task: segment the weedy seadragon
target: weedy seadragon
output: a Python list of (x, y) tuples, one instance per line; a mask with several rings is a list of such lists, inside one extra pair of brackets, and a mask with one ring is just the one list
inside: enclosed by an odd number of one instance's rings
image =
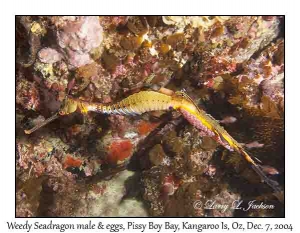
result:
[(117, 103), (113, 104), (104, 104), (86, 101), (67, 96), (63, 102), (58, 112), (38, 125), (29, 130), (25, 130), (25, 134), (30, 134), (45, 125), (52, 121), (60, 116), (68, 115), (76, 111), (78, 111), (84, 114), (90, 111), (106, 114), (131, 115), (139, 115), (147, 112), (161, 110), (174, 110), (179, 111), (188, 122), (201, 131), (201, 135), (211, 137), (230, 151), (235, 151), (244, 157), (244, 158), (250, 165), (255, 172), (260, 176), (261, 180), (271, 187), (274, 191), (277, 198), (280, 192), (281, 194), (281, 189), (276, 181), (271, 180), (263, 171), (260, 165), (256, 163), (246, 151), (243, 146), (239, 143), (220, 125), (218, 121), (197, 106), (193, 100), (183, 91), (174, 92), (166, 88), (162, 88), (157, 91), (141, 91), (131, 95)]

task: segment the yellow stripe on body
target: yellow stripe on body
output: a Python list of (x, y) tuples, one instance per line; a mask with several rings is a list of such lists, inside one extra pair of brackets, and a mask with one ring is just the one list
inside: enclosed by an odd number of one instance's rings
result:
[(206, 116), (200, 113), (194, 104), (184, 104), (181, 108), (187, 111), (192, 115), (198, 119), (203, 125), (209, 129), (209, 130), (214, 131), (214, 128), (212, 124), (211, 124)]

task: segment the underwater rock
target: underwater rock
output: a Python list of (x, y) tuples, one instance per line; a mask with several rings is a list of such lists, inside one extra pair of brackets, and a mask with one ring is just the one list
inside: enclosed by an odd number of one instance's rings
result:
[(37, 61), (34, 65), (34, 69), (42, 78), (42, 80), (45, 86), (49, 89), (51, 89), (55, 91), (63, 91), (67, 88), (69, 72), (66, 63), (63, 61), (59, 61), (55, 63), (44, 63)]
[(237, 193), (230, 191), (227, 189), (223, 189), (223, 190), (212, 198), (213, 201), (208, 202), (207, 204), (208, 208), (209, 206), (213, 208), (210, 212), (208, 216), (217, 217), (235, 217), (235, 210), (231, 207), (238, 205), (240, 198), (241, 200), (241, 195)]
[(18, 181), (17, 184), (18, 190), (16, 194), (16, 216), (19, 217), (34, 217), (38, 216), (38, 210), (40, 203), (40, 194), (42, 190), (42, 184), (45, 180), (45, 177), (41, 177), (37, 178), (36, 177), (32, 177), (27, 180), (28, 181), (22, 182)]
[(206, 211), (201, 203), (206, 203), (212, 195), (214, 193), (213, 184), (209, 182), (206, 178), (202, 178), (194, 182), (186, 183), (180, 186), (175, 195), (173, 195), (165, 205), (164, 216), (181, 216), (198, 217), (202, 217), (206, 216)]
[(54, 49), (50, 48), (42, 48), (38, 53), (38, 57), (41, 62), (46, 63), (52, 64), (59, 61), (63, 59), (63, 57), (59, 52)]
[[(284, 90), (283, 86), (284, 76), (284, 64), (276, 65), (274, 57), (278, 54), (277, 52), (281, 47), (283, 43), (282, 39), (269, 45), (260, 55), (256, 60), (252, 59), (243, 64), (244, 69), (243, 73), (231, 78), (227, 80), (227, 88), (230, 88), (231, 95), (228, 101), (232, 104), (241, 106), (246, 110), (252, 113), (267, 116), (273, 118), (282, 118), (284, 113)], [(279, 53), (282, 57), (284, 55), (280, 52)], [(227, 93), (230, 90), (225, 88)]]
[(202, 27), (206, 29), (219, 22), (223, 22), (229, 19), (231, 17), (229, 16), (196, 16), (198, 17), (190, 16), (162, 16), (162, 19), (165, 24), (170, 25), (174, 25), (180, 28), (190, 25), (194, 28)]
[[(36, 137), (33, 144), (32, 140), (30, 143), (18, 141), (17, 144), (18, 159), (17, 166), (19, 181), (22, 188), (18, 189), (22, 198), (24, 204), (29, 202), (32, 203), (25, 208), (31, 209), (30, 216), (66, 216), (72, 214), (72, 206), (70, 201), (76, 197), (71, 194), (76, 193), (75, 176), (70, 172), (64, 169), (62, 163), (59, 161), (62, 161), (68, 146), (58, 139), (48, 136), (42, 139)], [(24, 216), (23, 205), (19, 205), (18, 216)], [(62, 202), (56, 206), (60, 201), (62, 197)], [(33, 211), (33, 205), (35, 206)]]
[[(29, 67), (34, 64), (37, 54), (41, 47), (41, 38), (46, 34), (46, 30), (44, 26), (41, 22), (33, 21), (31, 16), (18, 16), (17, 18), (19, 23), (21, 24), (23, 28), (18, 27), (18, 23), (16, 27), (20, 29), (16, 31), (18, 32), (21, 37), (27, 37), (20, 41), (15, 41), (19, 44), (16, 49), (17, 55), (17, 59), (15, 60), (25, 68)], [(24, 47), (28, 47), (23, 45), (27, 43), (29, 47), (29, 58), (25, 58), (24, 59), (23, 54), (27, 54), (27, 50), (25, 53), (23, 49), (20, 48)], [(23, 34), (21, 33), (22, 31), (25, 35), (20, 35)], [(23, 31), (24, 30), (25, 30), (25, 34)]]
[(144, 187), (143, 195), (143, 199), (149, 202), (148, 207), (150, 216), (163, 216), (164, 210), (164, 206), (161, 191), (161, 180), (162, 172), (163, 170), (159, 167), (154, 167), (151, 169), (143, 172), (142, 179), (143, 189)]
[(16, 86), (16, 103), (21, 105), (24, 109), (37, 111), (36, 110), (40, 108), (40, 96), (36, 83), (27, 81), (26, 79), (20, 79), (22, 80), (18, 80)]
[[(198, 46), (191, 46), (194, 52), (194, 56), (187, 56), (188, 60), (184, 68), (190, 78), (200, 85), (205, 83), (209, 80), (217, 77), (236, 72), (240, 64), (249, 60), (253, 54), (257, 51), (264, 48), (274, 40), (279, 35), (280, 20), (278, 17), (269, 22), (265, 21), (260, 17), (246, 16), (248, 17), (230, 17), (224, 21), (220, 22), (198, 32), (199, 38), (195, 38), (195, 34), (191, 37)], [(221, 28), (222, 33), (217, 33), (215, 32)]]
[(66, 55), (68, 63), (70, 67), (75, 68), (92, 63), (93, 61), (88, 53), (93, 49), (99, 46), (103, 39), (102, 34), (103, 30), (99, 22), (99, 18), (96, 16), (80, 16), (73, 20), (65, 20), (64, 24), (60, 24), (57, 33), (57, 42), (64, 51)]
[(163, 136), (163, 146), (166, 151), (169, 155), (180, 156), (182, 156), (183, 155), (185, 151), (184, 144), (182, 143), (181, 138), (177, 137), (177, 133), (174, 131), (169, 131), (168, 133)]
[(129, 30), (136, 35), (140, 35), (139, 36), (143, 35), (148, 31), (148, 27), (149, 27), (148, 23), (145, 17), (143, 16), (139, 16), (141, 17), (129, 17), (129, 18), (126, 25)]
[(194, 175), (202, 174), (207, 168), (208, 166), (208, 162), (211, 160), (212, 156), (212, 152), (208, 151), (197, 151), (193, 152), (193, 150), (187, 157), (187, 165), (186, 165), (189, 172), (187, 173)]
[[(163, 147), (159, 144), (155, 145), (149, 152), (149, 158), (153, 165), (152, 168), (142, 174), (142, 181), (145, 188), (144, 191), (144, 197), (150, 204), (151, 215), (158, 216), (184, 216), (177, 213), (178, 210), (173, 208), (170, 203), (184, 201), (179, 199), (174, 200), (181, 188), (198, 179), (198, 175), (204, 174), (207, 170), (208, 164), (211, 159), (216, 147), (216, 143), (211, 143), (211, 138), (202, 141), (198, 130), (193, 130), (193, 128), (188, 126), (181, 130), (179, 134), (182, 137), (178, 137), (176, 131), (171, 130), (162, 136)], [(195, 214), (190, 216), (199, 216)], [(198, 213), (200, 217), (203, 214)], [(163, 162), (164, 160), (168, 162)]]
[(138, 184), (134, 182), (130, 182), (136, 174), (131, 171), (126, 170), (120, 172), (109, 180), (104, 180), (91, 185), (87, 192), (78, 203), (82, 207), (75, 210), (74, 216), (95, 216), (93, 217), (101, 216), (105, 217), (128, 216), (137, 217), (135, 216), (143, 217), (148, 217), (147, 211), (144, 206), (143, 202), (135, 198), (126, 198), (127, 192), (132, 189), (139, 189)]
[(167, 163), (167, 157), (161, 145), (159, 144), (158, 144), (154, 146), (149, 153), (149, 158), (151, 163), (156, 166), (160, 165), (164, 163)]
[(166, 42), (166, 44), (170, 45), (173, 49), (180, 51), (184, 50), (186, 42), (185, 39), (185, 35), (182, 33), (175, 33), (177, 34), (173, 34), (167, 37)]

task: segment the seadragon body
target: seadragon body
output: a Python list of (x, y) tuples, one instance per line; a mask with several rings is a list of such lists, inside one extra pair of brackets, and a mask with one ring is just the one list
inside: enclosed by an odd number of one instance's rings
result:
[(60, 115), (70, 114), (69, 106), (72, 106), (72, 111), (79, 109), (80, 112), (83, 113), (90, 111), (107, 114), (130, 115), (138, 115), (142, 114), (146, 112), (160, 110), (167, 110), (172, 107), (172, 97), (158, 92), (152, 91), (141, 91), (141, 92), (133, 94), (119, 102), (114, 104), (108, 105), (97, 103), (93, 103), (81, 100), (70, 98), (67, 99), (71, 104), (64, 109), (61, 110)]
[(275, 181), (273, 181), (267, 177), (260, 167), (245, 150), (242, 145), (229, 135), (229, 134), (214, 118), (207, 114), (204, 110), (200, 109), (186, 93), (181, 91), (170, 94), (167, 94), (154, 91), (142, 91), (131, 95), (117, 103), (107, 105), (99, 103), (90, 102), (70, 97), (66, 98), (59, 112), (55, 115), (47, 120), (39, 126), (37, 126), (30, 130), (25, 131), (25, 133), (29, 134), (49, 122), (55, 119), (60, 115), (67, 115), (79, 110), (80, 112), (84, 114), (90, 111), (106, 114), (131, 115), (139, 115), (149, 111), (166, 110), (171, 110), (173, 109), (179, 111), (187, 121), (201, 131), (201, 136), (208, 136), (213, 138), (227, 149), (231, 151), (235, 151), (242, 155), (260, 177), (266, 183), (276, 192), (280, 192), (280, 189)]

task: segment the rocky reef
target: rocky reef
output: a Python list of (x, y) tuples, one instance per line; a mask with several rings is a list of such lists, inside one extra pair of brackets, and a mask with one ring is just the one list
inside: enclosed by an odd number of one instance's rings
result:
[[(258, 160), (267, 175), (284, 187), (284, 17), (276, 16), (98, 16), (21, 16), (16, 19), (16, 217), (52, 216), (167, 216), (218, 217), (263, 216), (284, 217), (284, 197), (276, 195), (264, 184), (238, 153), (228, 151), (211, 138), (204, 135), (191, 125), (177, 112), (156, 111), (137, 116), (104, 115), (95, 113), (81, 114), (77, 112), (57, 119), (28, 136), (23, 130), (31, 128), (57, 112), (67, 95), (83, 100), (108, 104), (118, 101), (134, 93), (150, 88), (156, 90), (163, 87), (176, 91), (184, 89), (197, 105), (218, 120), (220, 124)], [(250, 200), (255, 200), (257, 204), (274, 205), (273, 209), (251, 209), (247, 211), (220, 207), (239, 203), (245, 207)], [(210, 204), (217, 208), (208, 208), (204, 203)]]

